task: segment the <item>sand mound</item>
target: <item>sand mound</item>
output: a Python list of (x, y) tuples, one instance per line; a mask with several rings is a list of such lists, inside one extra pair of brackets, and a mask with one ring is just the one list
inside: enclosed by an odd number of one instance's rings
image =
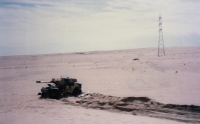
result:
[(127, 102), (134, 102), (136, 100), (144, 102), (146, 102), (150, 101), (150, 99), (146, 97), (126, 97), (124, 98), (120, 101)]
[(97, 93), (92, 93), (94, 94), (90, 94), (82, 95), (80, 98), (74, 97), (63, 98), (62, 101), (66, 104), (77, 106), (81, 106), (87, 108), (98, 109), (110, 111), (115, 112), (120, 112), (127, 113), (135, 115), (141, 115), (159, 118), (161, 118), (179, 121), (183, 122), (194, 123), (200, 123), (200, 106), (188, 105), (183, 105), (165, 104), (157, 102), (146, 97), (123, 97), (109, 96)]

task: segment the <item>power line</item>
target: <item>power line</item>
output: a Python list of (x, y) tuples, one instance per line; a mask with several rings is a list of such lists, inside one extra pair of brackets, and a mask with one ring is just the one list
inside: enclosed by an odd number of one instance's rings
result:
[(162, 56), (162, 55), (166, 56), (165, 55), (164, 42), (162, 28), (162, 18), (160, 13), (159, 18), (159, 32), (158, 45), (158, 57)]

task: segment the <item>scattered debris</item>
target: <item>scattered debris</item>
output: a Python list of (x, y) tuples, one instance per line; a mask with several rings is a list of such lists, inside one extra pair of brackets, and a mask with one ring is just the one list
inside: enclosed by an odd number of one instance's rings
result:
[(86, 54), (81, 52), (79, 53), (75, 53), (78, 54), (84, 55)]
[(78, 98), (83, 97), (87, 98), (92, 96), (92, 94), (90, 93), (84, 93), (80, 95), (79, 94)]
[(140, 60), (138, 58), (136, 58), (132, 60), (136, 61), (134, 60)]

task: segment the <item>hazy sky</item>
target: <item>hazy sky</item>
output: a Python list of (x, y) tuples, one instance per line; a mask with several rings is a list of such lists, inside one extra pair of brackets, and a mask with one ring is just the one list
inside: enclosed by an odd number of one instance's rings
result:
[(160, 12), (163, 19), (163, 29), (165, 46), (189, 46), (200, 45), (200, 0), (128, 0), (124, 1), (120, 0), (0, 0), (0, 56), (5, 55), (37, 54), (56, 53), (73, 52), (90, 51), (103, 50), (126, 49), (152, 47), (157, 47), (158, 37), (158, 17)]

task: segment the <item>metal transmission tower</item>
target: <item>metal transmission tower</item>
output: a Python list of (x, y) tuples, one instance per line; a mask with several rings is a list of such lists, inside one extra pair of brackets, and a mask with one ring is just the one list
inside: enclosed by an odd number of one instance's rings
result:
[(159, 33), (158, 46), (158, 57), (162, 55), (162, 54), (165, 55), (164, 42), (162, 28), (162, 18), (160, 14), (159, 17)]

